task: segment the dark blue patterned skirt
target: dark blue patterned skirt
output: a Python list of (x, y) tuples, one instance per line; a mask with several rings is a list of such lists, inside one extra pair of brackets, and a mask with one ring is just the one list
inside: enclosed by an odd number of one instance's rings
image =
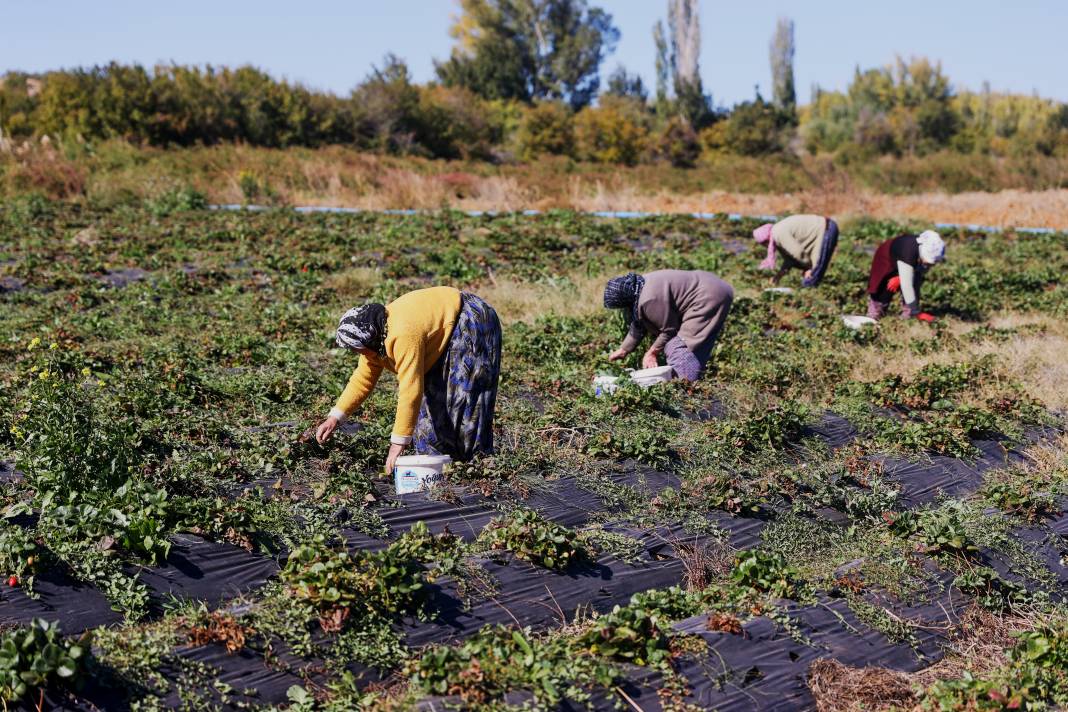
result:
[(446, 350), (424, 376), (424, 395), (414, 435), (415, 449), (419, 454), (446, 454), (458, 461), (468, 461), (477, 453), (493, 453), (493, 420), (500, 373), (502, 330), (497, 314), (492, 307), (475, 295), (462, 293), (462, 306)]

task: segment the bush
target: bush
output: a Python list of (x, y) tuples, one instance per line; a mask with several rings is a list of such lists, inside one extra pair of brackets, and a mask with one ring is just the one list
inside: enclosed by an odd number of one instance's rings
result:
[(679, 117), (672, 117), (664, 126), (660, 133), (657, 143), (657, 155), (663, 160), (667, 161), (676, 167), (688, 168), (694, 166), (700, 154), (701, 144), (690, 123)]
[(545, 101), (537, 104), (527, 111), (520, 124), (517, 135), (517, 142), (521, 157), (526, 160), (531, 160), (542, 154), (574, 155), (574, 137), (571, 113), (562, 102)]
[(641, 121), (640, 107), (635, 107), (630, 100), (611, 97), (604, 97), (599, 106), (583, 109), (574, 119), (577, 154), (582, 158), (596, 162), (632, 165), (638, 162), (644, 152), (647, 132)]
[(482, 99), (466, 89), (431, 86), (420, 88), (419, 92), (417, 141), (434, 156), (441, 158), (486, 159), (491, 157), (494, 143), (500, 139), (501, 128), (492, 124), (493, 115)]
[(782, 151), (786, 145), (792, 125), (792, 114), (785, 113), (758, 97), (756, 100), (735, 106), (729, 117), (723, 121), (722, 136), (723, 147), (730, 152), (748, 156), (759, 156)]

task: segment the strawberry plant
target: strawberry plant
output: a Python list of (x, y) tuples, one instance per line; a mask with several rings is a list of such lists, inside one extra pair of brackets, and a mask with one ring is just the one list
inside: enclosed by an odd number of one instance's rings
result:
[(655, 608), (649, 608), (633, 602), (627, 606), (615, 606), (611, 612), (594, 620), (590, 628), (578, 640), (579, 645), (590, 653), (637, 665), (662, 666), (670, 660), (670, 625), (671, 619)]
[(9, 631), (0, 638), (0, 701), (11, 702), (21, 699), (31, 690), (42, 688), (57, 682), (72, 684), (79, 681), (89, 649), (89, 633), (74, 641), (61, 638), (57, 623), (49, 623), (42, 619), (34, 619), (28, 627)]
[(388, 548), (380, 552), (350, 551), (329, 547), (324, 537), (320, 534), (308, 544), (295, 548), (280, 575), (295, 598), (308, 604), (317, 612), (321, 626), (325, 631), (338, 632), (352, 613), (358, 614), (367, 609), (386, 615), (423, 614), (427, 581), (423, 567), (394, 548)]
[(977, 552), (978, 548), (969, 537), (964, 521), (965, 510), (958, 501), (950, 501), (938, 508), (915, 511), (906, 511), (896, 514), (884, 512), (884, 518), (898, 535), (916, 538), (927, 553), (945, 553), (969, 556)]
[(1048, 492), (1037, 492), (1029, 483), (1016, 481), (1017, 482), (996, 482), (985, 485), (981, 493), (985, 498), (1006, 513), (1021, 517), (1032, 523), (1037, 522), (1045, 517), (1057, 515), (1060, 510), (1052, 493)]
[(428, 649), (409, 667), (413, 682), (419, 689), (431, 694), (459, 696), (467, 709), (493, 708), (492, 703), (500, 700), (510, 691), (529, 691), (540, 709), (555, 708), (566, 700), (582, 703), (590, 699), (589, 689), (594, 686), (610, 687), (620, 675), (615, 667), (589, 652), (580, 650), (567, 638), (560, 636), (535, 636), (530, 629), (510, 629), (498, 626), (485, 629), (459, 646), (436, 646)]
[(34, 574), (38, 570), (42, 553), (35, 540), (27, 530), (17, 526), (4, 524), (0, 526), (0, 576), (9, 587), (22, 587), (29, 595), (33, 595)]
[(736, 556), (731, 578), (735, 583), (760, 593), (766, 593), (778, 598), (790, 597), (796, 590), (797, 572), (788, 565), (782, 554), (756, 549), (741, 552)]
[(795, 401), (783, 401), (777, 404), (750, 414), (741, 420), (726, 421), (713, 425), (712, 429), (718, 440), (731, 448), (750, 451), (756, 451), (764, 448), (781, 449), (786, 445), (799, 439), (810, 416), (810, 409), (802, 403)]
[(1001, 578), (992, 568), (982, 566), (978, 566), (968, 570), (955, 578), (953, 585), (974, 597), (978, 603), (987, 609), (999, 613), (1027, 603), (1031, 598), (1024, 587)]
[(574, 531), (545, 519), (532, 509), (516, 509), (510, 514), (494, 518), (479, 536), (479, 543), (494, 551), (510, 551), (515, 557), (543, 567), (559, 571), (566, 570), (571, 564), (588, 558), (588, 554), (579, 541)]

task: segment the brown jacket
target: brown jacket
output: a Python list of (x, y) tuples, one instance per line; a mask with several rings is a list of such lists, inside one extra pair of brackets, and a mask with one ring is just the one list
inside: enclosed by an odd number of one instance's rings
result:
[(733, 288), (713, 273), (703, 271), (659, 270), (644, 275), (645, 283), (638, 299), (638, 320), (633, 322), (621, 347), (627, 353), (634, 352), (646, 333), (655, 334), (653, 348), (659, 351), (673, 338), (678, 336), (692, 352), (696, 352), (717, 336), (722, 323), (723, 310), (728, 309), (733, 296)]

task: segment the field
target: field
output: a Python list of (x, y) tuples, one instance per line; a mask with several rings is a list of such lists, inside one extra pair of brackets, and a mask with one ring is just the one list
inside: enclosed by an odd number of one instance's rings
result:
[[(766, 294), (751, 222), (673, 217), (609, 221), (566, 211), (476, 218), (445, 210), (413, 216), (211, 212), (195, 191), (171, 190), (118, 201), (52, 201), (37, 195), (7, 199), (0, 209), (0, 471), (5, 520), (0, 527), (0, 694), (8, 707), (86, 709), (494, 709), (721, 709), (1038, 708), (1068, 704), (1068, 439), (1064, 434), (1068, 389), (1065, 234), (949, 233), (948, 263), (934, 268), (922, 295), (935, 326), (887, 318), (875, 331), (851, 332), (838, 316), (863, 312), (871, 248), (906, 226), (874, 220), (849, 221), (827, 279), (818, 290)], [(332, 344), (337, 317), (353, 304), (443, 282), (476, 292), (496, 307), (506, 327), (496, 455), (451, 469), (447, 484), (432, 493), (396, 497), (381, 471), (396, 392), (388, 377), (350, 425), (324, 448), (307, 438), (357, 362)], [(601, 307), (600, 291), (609, 276), (668, 267), (712, 270), (734, 284), (738, 298), (704, 380), (594, 397), (590, 379), (619, 369), (605, 358), (622, 336), (622, 323)]]

